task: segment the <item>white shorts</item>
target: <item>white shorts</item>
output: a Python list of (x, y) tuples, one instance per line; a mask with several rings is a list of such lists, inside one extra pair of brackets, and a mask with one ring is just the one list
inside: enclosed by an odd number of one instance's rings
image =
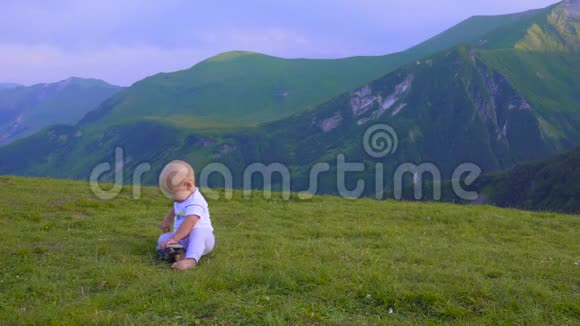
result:
[[(197, 263), (202, 256), (207, 254), (212, 251), (215, 245), (215, 237), (212, 229), (208, 228), (193, 228), (188, 237), (184, 238), (178, 242), (183, 245), (186, 251), (185, 259), (195, 259)], [(161, 243), (169, 240), (175, 233), (165, 233), (160, 236), (158, 240), (158, 244), (157, 249), (159, 249)]]

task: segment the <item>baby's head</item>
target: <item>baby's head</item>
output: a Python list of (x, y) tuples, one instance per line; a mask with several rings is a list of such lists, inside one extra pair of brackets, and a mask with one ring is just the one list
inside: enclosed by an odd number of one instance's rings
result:
[(193, 168), (187, 162), (179, 160), (174, 160), (165, 165), (159, 177), (159, 185), (162, 192), (168, 197), (176, 201), (184, 201), (191, 193), (195, 191), (195, 177)]

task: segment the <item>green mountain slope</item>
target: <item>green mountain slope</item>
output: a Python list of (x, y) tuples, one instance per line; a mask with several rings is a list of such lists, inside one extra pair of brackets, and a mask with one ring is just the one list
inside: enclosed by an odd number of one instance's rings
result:
[(513, 50), (497, 50), (489, 51), (479, 51), (482, 59), (499, 72), (505, 76), (516, 89), (521, 90), (521, 94), (533, 104), (535, 109), (534, 113), (540, 124), (544, 137), (548, 138), (561, 151), (574, 147), (577, 143), (570, 140), (580, 138), (580, 92), (580, 54), (564, 52), (553, 53)]
[(236, 51), (220, 54), (197, 64), (190, 69), (171, 73), (161, 73), (138, 82), (128, 89), (118, 94), (113, 101), (103, 103), (100, 108), (83, 119), (82, 125), (96, 128), (113, 124), (143, 120), (157, 121), (174, 125), (178, 127), (203, 128), (238, 126), (253, 126), (263, 122), (277, 120), (317, 105), (343, 92), (367, 81), (378, 77), (407, 61), (404, 55), (397, 54), (380, 57), (359, 57), (331, 60), (299, 59), (284, 59), (256, 53)]
[(577, 0), (564, 0), (557, 4), (549, 7), (542, 11), (538, 11), (533, 15), (514, 24), (502, 26), (486, 35), (481, 41), (482, 47), (489, 48), (515, 48), (524, 50), (543, 51), (549, 52), (576, 51), (580, 49), (579, 45), (580, 21), (580, 2)]
[(120, 87), (111, 85), (99, 80), (93, 79), (70, 78), (56, 83), (40, 84), (27, 87), (10, 87), (0, 89), (0, 145), (8, 143), (14, 140), (34, 133), (47, 126), (58, 123), (73, 124), (77, 122), (88, 112), (94, 109), (104, 100), (119, 91)]
[(512, 35), (514, 30), (526, 30), (530, 23), (537, 19), (542, 17), (549, 13), (552, 7), (542, 9), (537, 9), (519, 13), (493, 16), (474, 16), (460, 23), (430, 39), (418, 45), (406, 50), (411, 53), (416, 53), (429, 54), (433, 48), (443, 50), (457, 45), (463, 43), (476, 47), (489, 46), (489, 38), (494, 39), (494, 47), (514, 47), (506, 42), (498, 42), (495, 38), (502, 38), (501, 33), (493, 32), (499, 30), (508, 30)]
[(481, 190), (488, 198), (488, 202), (504, 207), (517, 207), (526, 209), (560, 211), (576, 213), (580, 212), (580, 175), (580, 148), (547, 161), (521, 165), (509, 171), (484, 178), (480, 181)]
[(504, 207), (511, 207), (524, 209), (557, 211), (571, 213), (580, 213), (580, 207), (580, 162), (580, 148), (545, 161), (522, 164), (508, 171), (482, 177), (478, 182), (470, 186), (470, 189), (477, 191), (481, 194), (478, 203), (488, 203)]
[[(220, 156), (227, 166), (243, 167), (254, 162), (282, 162), (290, 165), (304, 186), (308, 179), (308, 170), (317, 162), (333, 162), (339, 152), (356, 161), (376, 162), (363, 151), (363, 133), (376, 123), (386, 123), (394, 128), (399, 138), (398, 151), (384, 160), (387, 180), (391, 179), (397, 166), (404, 162), (430, 162), (437, 165), (444, 179), (450, 177), (454, 168), (464, 162), (474, 162), (486, 172), (510, 168), (517, 162), (541, 159), (580, 144), (580, 111), (573, 100), (567, 103), (572, 106), (550, 111), (544, 102), (563, 103), (577, 95), (575, 89), (580, 83), (580, 75), (557, 76), (570, 82), (570, 87), (559, 89), (557, 94), (552, 94), (540, 87), (543, 92), (529, 98), (497, 67), (505, 58), (501, 55), (462, 47), (435, 56), (419, 65), (413, 64), (404, 67), (355, 91), (344, 94), (323, 105), (316, 110), (245, 133), (233, 134), (223, 141), (235, 150)], [(542, 58), (546, 64), (543, 71), (550, 71), (555, 76), (559, 69), (578, 70), (580, 65), (574, 57), (558, 56), (552, 58)], [(332, 172), (322, 179), (328, 186), (325, 191), (335, 192), (336, 174)], [(368, 165), (367, 171), (358, 175), (372, 185), (374, 178), (373, 165)], [(524, 76), (517, 66), (512, 69), (507, 68), (510, 74), (524, 80)], [(220, 154), (219, 143), (214, 153)]]
[(156, 226), (171, 204), (156, 188), (141, 188), (141, 199), (132, 199), (132, 188), (127, 187), (114, 200), (98, 200), (85, 182), (2, 176), (0, 180), (0, 299), (0, 320), (8, 324), (307, 324), (388, 324), (405, 325), (450, 323), (481, 325), (514, 324), (539, 325), (570, 325), (576, 323), (580, 308), (578, 299), (578, 247), (580, 216), (528, 212), (484, 206), (474, 207), (443, 204), (364, 200), (355, 201), (318, 195), (310, 200), (281, 200), (278, 194), (265, 201), (259, 193), (245, 201), (237, 191), (232, 200), (208, 198), (216, 239), (214, 251), (202, 258), (195, 270), (182, 273), (172, 272), (167, 264), (156, 260), (154, 246), (160, 231)]

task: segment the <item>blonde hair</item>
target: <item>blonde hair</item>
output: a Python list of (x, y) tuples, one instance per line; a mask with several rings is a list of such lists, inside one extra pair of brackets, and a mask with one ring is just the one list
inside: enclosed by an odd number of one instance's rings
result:
[(180, 185), (184, 182), (191, 181), (195, 187), (195, 176), (194, 171), (190, 164), (184, 161), (180, 160), (173, 160), (165, 165), (159, 177), (159, 186), (162, 191), (165, 192), (171, 193), (173, 188)]

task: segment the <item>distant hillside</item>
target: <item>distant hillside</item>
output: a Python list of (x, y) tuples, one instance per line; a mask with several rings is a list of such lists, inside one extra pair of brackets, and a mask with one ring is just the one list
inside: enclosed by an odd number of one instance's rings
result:
[(526, 209), (558, 211), (573, 213), (580, 213), (580, 148), (546, 161), (519, 165), (512, 170), (483, 178), (478, 185), (486, 198), (485, 202), (494, 204), (503, 207), (514, 207)]
[(82, 120), (81, 125), (92, 128), (100, 128), (122, 123), (146, 120), (175, 126), (179, 128), (200, 129), (248, 126), (254, 126), (261, 123), (280, 119), (315, 106), (370, 79), (374, 79), (404, 63), (408, 59), (399, 54), (380, 57), (359, 57), (331, 60), (303, 59), (286, 59), (250, 52), (235, 51), (221, 54), (199, 63), (189, 69), (171, 73), (161, 73), (147, 78), (136, 83), (99, 107), (96, 111), (92, 112)]
[(572, 52), (580, 50), (580, 1), (576, 0), (565, 0), (548, 8), (548, 12), (541, 12), (537, 15), (517, 23), (512, 26), (503, 26), (486, 36), (483, 46), (488, 48), (507, 47), (512, 47), (522, 50), (526, 50), (552, 52)]
[(100, 80), (92, 79), (71, 78), (56, 83), (40, 84), (27, 87), (0, 87), (0, 145), (5, 144), (33, 133), (52, 124), (60, 123), (67, 124), (74, 124), (83, 116), (107, 98), (119, 91), (121, 87), (110, 85)]
[[(547, 7), (549, 8), (531, 10), (519, 13), (493, 16), (474, 16), (458, 24), (428, 40), (407, 50), (409, 53), (428, 53), (429, 49), (436, 48), (443, 50), (454, 46), (458, 44), (463, 43), (476, 47), (489, 46), (489, 38), (502, 38), (501, 34), (493, 31), (504, 30), (511, 31), (515, 30), (519, 31), (533, 21), (548, 14), (554, 7)], [(499, 42), (495, 42), (494, 47), (511, 47), (513, 46), (506, 42), (501, 46)]]
[(503, 207), (510, 207), (523, 209), (557, 211), (571, 213), (580, 213), (580, 147), (571, 152), (566, 153), (545, 161), (522, 164), (508, 171), (482, 177), (479, 181), (470, 188), (481, 193), (478, 203), (488, 203)]
[(461, 42), (466, 43), (472, 46), (487, 49), (514, 48), (524, 50), (555, 52), (570, 51), (574, 52), (580, 50), (580, 0), (565, 0), (543, 9), (538, 9), (514, 14), (494, 16), (475, 16), (468, 19), (440, 34), (408, 50), (410, 52), (421, 52), (433, 47), (447, 48)]

